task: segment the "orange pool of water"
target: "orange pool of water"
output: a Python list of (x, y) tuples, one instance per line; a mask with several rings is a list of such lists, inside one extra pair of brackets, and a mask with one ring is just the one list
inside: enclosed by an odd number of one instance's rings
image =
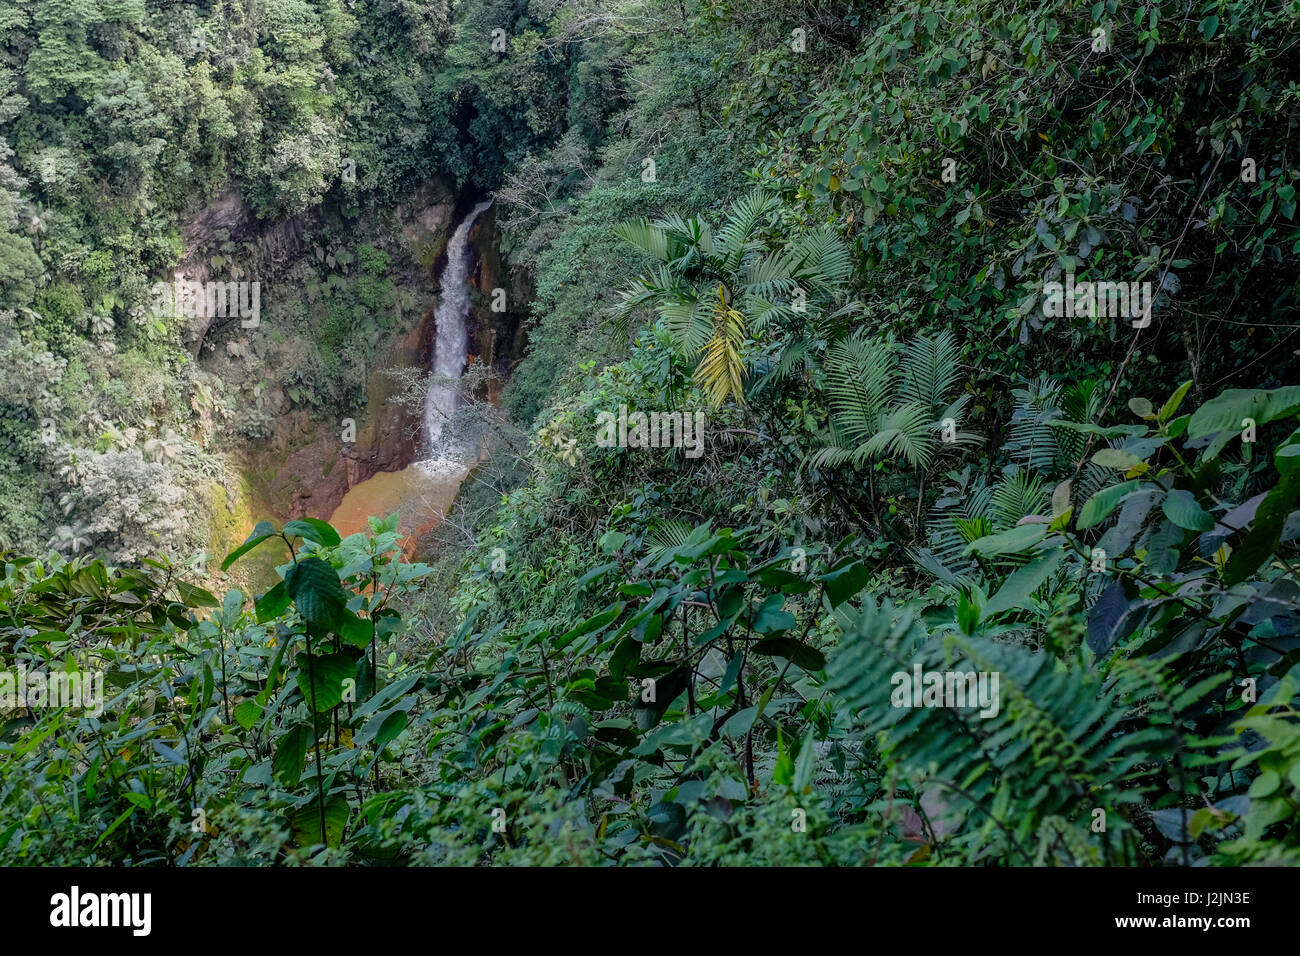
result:
[(433, 529), (443, 520), (454, 501), (459, 487), (469, 468), (451, 470), (431, 475), (417, 463), (395, 472), (380, 472), (351, 488), (329, 519), (342, 536), (368, 530), (367, 517), (383, 518), (395, 511), (400, 511), (399, 531), (412, 538)]

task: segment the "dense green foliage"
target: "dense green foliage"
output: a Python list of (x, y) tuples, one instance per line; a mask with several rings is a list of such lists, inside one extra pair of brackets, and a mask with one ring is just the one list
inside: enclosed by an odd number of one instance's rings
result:
[[(1300, 15), (1285, 3), (948, 0), (875, 4), (637, 0), (510, 3), (268, 3), (253, 23), (240, 5), (86, 3), (18, 7), (0, 81), (0, 122), (18, 166), (0, 166), (7, 377), (0, 407), (4, 572), (0, 585), (0, 654), (9, 666), (104, 670), (110, 687), (103, 714), (16, 707), (0, 712), (0, 862), (1114, 865), (1300, 864), (1300, 398), (1294, 340), (1300, 240), (1288, 146), (1295, 132)], [(188, 201), (232, 187), (268, 222), (315, 212), (322, 238), (373, 221), (431, 176), (496, 193), (505, 254), (534, 291), (527, 356), (507, 383), (489, 457), (462, 490), (457, 512), (409, 564), (390, 518), (346, 539), (322, 520), (261, 525), (226, 567), (278, 550), (275, 587), (216, 598), (173, 561), (140, 562), (185, 521), (186, 468), (205, 468), (184, 389), (230, 385), (185, 359), (183, 329), (126, 322), (131, 295), (181, 256), (177, 217)], [(401, 328), (394, 260), (381, 239), (287, 271), (285, 348), (333, 358), (292, 381), (294, 406), (334, 411), (360, 388), (371, 326)], [(620, 411), (704, 414), (702, 447), (608, 447), (599, 421)], [(1092, 308), (1049, 314), (1046, 283), (1150, 283), (1150, 323)], [(989, 707), (898, 694), (913, 673), (997, 675)], [(43, 417), (70, 434), (89, 411), (136, 437), (54, 454), (39, 441)], [(50, 152), (78, 187), (57, 198), (30, 176)], [(108, 557), (36, 557), (58, 524), (63, 549)], [(112, 318), (113, 350), (94, 345), (96, 310)], [(66, 492), (80, 525), (35, 501)], [(331, 178), (350, 154), (357, 183)], [(249, 376), (283, 371), (269, 353)]]

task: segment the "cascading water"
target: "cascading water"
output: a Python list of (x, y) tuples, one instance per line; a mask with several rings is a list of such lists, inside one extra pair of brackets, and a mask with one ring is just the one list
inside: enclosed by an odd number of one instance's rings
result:
[(435, 451), (435, 456), (420, 462), (421, 469), (430, 474), (438, 474), (459, 466), (452, 453), (445, 457), (438, 456), (436, 451), (443, 428), (455, 410), (458, 398), (457, 389), (448, 379), (458, 379), (464, 370), (467, 347), (467, 319), (469, 308), (468, 272), (470, 261), (467, 246), (468, 235), (475, 221), (491, 205), (492, 199), (488, 199), (476, 205), (455, 229), (448, 242), (446, 263), (440, 280), (441, 298), (435, 312), (436, 336), (432, 366), (433, 376), (426, 396), (424, 422), (425, 439)]
[(492, 204), (490, 199), (476, 205), (452, 233), (447, 245), (447, 261), (441, 276), (441, 298), (435, 311), (436, 333), (431, 368), (433, 374), (424, 400), (424, 436), (433, 456), (395, 472), (379, 472), (350, 488), (329, 520), (344, 535), (367, 529), (367, 516), (385, 516), (396, 510), (402, 512), (402, 531), (412, 538), (433, 528), (447, 515), (470, 465), (455, 448), (442, 447), (439, 439), (458, 402), (456, 383), (464, 371), (468, 343), (469, 275), (468, 235), (476, 219)]

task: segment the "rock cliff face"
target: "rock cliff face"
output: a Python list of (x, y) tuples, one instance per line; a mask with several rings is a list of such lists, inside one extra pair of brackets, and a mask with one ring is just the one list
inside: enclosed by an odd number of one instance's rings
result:
[(421, 416), (410, 414), (404, 406), (388, 400), (398, 389), (383, 370), (395, 367), (422, 367), (427, 361), (427, 346), (432, 321), (431, 308), (400, 339), (396, 339), (368, 377), (366, 418), (356, 421), (355, 442), (345, 444), (342, 440), (343, 423), (325, 423), (305, 409), (296, 409), (279, 419), (274, 435), (244, 455), (246, 473), (282, 520), (307, 516), (328, 518), (350, 489), (379, 472), (399, 470), (413, 462)]
[[(231, 243), (240, 248), (241, 254), (233, 258), (259, 260), (266, 271), (273, 271), (296, 259), (304, 251), (303, 236), (306, 221), (300, 216), (265, 225), (258, 221), (237, 190), (227, 188), (216, 200), (194, 212), (181, 228), (185, 255), (172, 274), (172, 282), (225, 282), (258, 279), (235, 263), (214, 267), (214, 256)], [(200, 313), (192, 321), (188, 342), (192, 353), (197, 359), (216, 317)]]
[[(524, 354), (526, 346), (525, 322), (527, 307), (533, 292), (528, 276), (520, 270), (509, 269), (500, 252), (500, 238), (493, 206), (482, 216), (471, 231), (469, 238), (475, 257), (470, 279), (477, 292), (471, 303), (469, 330), (470, 352), (490, 363), (497, 376), (496, 390), (507, 379)], [(504, 291), (504, 310), (493, 311), (494, 299), (501, 300), (496, 290)], [(498, 399), (494, 389), (492, 400)]]
[[(381, 472), (400, 470), (414, 461), (422, 417), (392, 399), (400, 387), (385, 371), (394, 368), (427, 368), (434, 334), (433, 304), (397, 329), (371, 366), (366, 385), (367, 402), (363, 414), (355, 420), (355, 442), (342, 443), (343, 422), (321, 422), (307, 410), (295, 409), (278, 423), (274, 436), (248, 457), (247, 468), (262, 494), (287, 519), (307, 516), (328, 518), (351, 488)], [(395, 258), (393, 268), (403, 274), (393, 276), (409, 288), (434, 288), (434, 270), (443, 256), (453, 223), (454, 202), (445, 185), (435, 181), (420, 186), (407, 202), (393, 209), (391, 227), (410, 256), (405, 271)]]
[(435, 266), (444, 253), (453, 225), (452, 219), (455, 205), (447, 188), (437, 181), (421, 185), (407, 202), (396, 207), (393, 214), (401, 226), (401, 233), (407, 247), (426, 275), (432, 278), (435, 274)]
[[(367, 400), (354, 419), (355, 442), (343, 442), (344, 422), (329, 420), (307, 408), (294, 407), (275, 382), (268, 382), (259, 401), (270, 415), (269, 435), (243, 444), (233, 452), (247, 483), (246, 491), (269, 516), (281, 520), (305, 516), (328, 517), (350, 488), (380, 472), (398, 470), (413, 462), (420, 421), (399, 403), (389, 401), (400, 387), (384, 370), (399, 367), (426, 368), (434, 335), (432, 303), (426, 308), (400, 310), (396, 325), (378, 344), (365, 385)], [(312, 251), (303, 236), (318, 233), (322, 224), (316, 216), (260, 223), (236, 191), (230, 190), (191, 215), (182, 229), (185, 253), (172, 278), (198, 283), (256, 279), (298, 289), (301, 259)], [(418, 188), (405, 203), (380, 216), (356, 224), (353, 234), (391, 253), (389, 275), (400, 288), (417, 293), (426, 301), (435, 290), (434, 269), (443, 256), (455, 211), (454, 196), (444, 183), (432, 179)], [(190, 347), (206, 371), (223, 379), (231, 371), (230, 358), (221, 341), (231, 334), (230, 319), (198, 315), (191, 320)]]

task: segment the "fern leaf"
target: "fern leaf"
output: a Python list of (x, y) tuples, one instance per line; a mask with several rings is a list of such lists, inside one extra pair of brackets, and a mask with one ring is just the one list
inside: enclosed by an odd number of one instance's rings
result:
[[(912, 609), (868, 602), (846, 627), (828, 667), (826, 687), (860, 715), (863, 740), (879, 736), (884, 757), (912, 780), (942, 787), (948, 799), (971, 804), (981, 812), (968, 817), (969, 841), (1029, 864), (1035, 862), (1034, 848), (1047, 821), (1056, 819), (1081, 827), (1095, 805), (1114, 809), (1134, 802), (1156, 783), (1157, 771), (1180, 746), (1172, 694), (1160, 673), (1144, 663), (1126, 663), (1103, 675), (1083, 666), (1062, 667), (1053, 655), (989, 639), (928, 633)], [(983, 692), (972, 707), (969, 699), (948, 697), (949, 686), (974, 689), (969, 682), (946, 677), (986, 675)], [(940, 674), (939, 697), (924, 698), (911, 681), (918, 665), (922, 673)]]

